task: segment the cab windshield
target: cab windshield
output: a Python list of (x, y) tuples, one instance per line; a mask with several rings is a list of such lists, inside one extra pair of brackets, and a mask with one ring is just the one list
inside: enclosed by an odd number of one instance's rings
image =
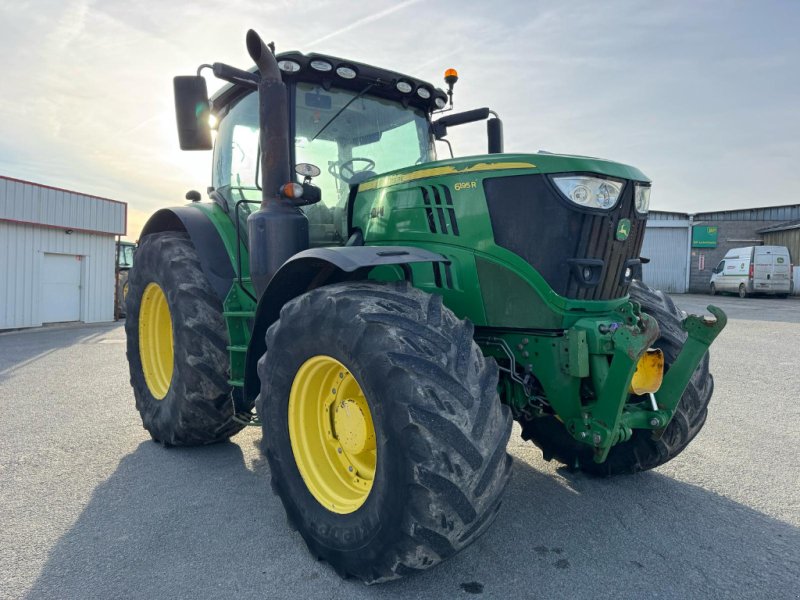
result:
[(135, 246), (131, 244), (119, 244), (117, 250), (117, 265), (121, 268), (129, 268), (133, 266), (133, 259), (135, 248)]
[[(302, 208), (309, 220), (311, 245), (332, 245), (344, 243), (347, 238), (346, 205), (350, 187), (372, 176), (400, 168), (435, 160), (429, 122), (424, 112), (384, 99), (335, 88), (327, 90), (316, 84), (300, 82), (294, 87), (295, 143), (295, 162), (315, 164), (322, 173), (312, 181), (322, 190), (322, 202)], [(258, 113), (258, 98), (256, 93), (251, 93), (239, 101), (220, 122), (215, 145), (213, 187), (225, 198), (233, 215), (234, 205), (241, 200), (260, 200)], [(238, 211), (242, 219), (256, 208), (256, 204), (241, 203)]]

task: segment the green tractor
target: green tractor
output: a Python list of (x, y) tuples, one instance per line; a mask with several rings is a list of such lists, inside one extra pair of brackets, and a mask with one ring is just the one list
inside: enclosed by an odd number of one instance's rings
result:
[[(188, 205), (156, 211), (141, 233), (127, 293), (127, 351), (137, 408), (151, 437), (166, 446), (202, 445), (226, 440), (248, 425), (260, 424), (274, 491), (313, 555), (330, 563), (340, 575), (378, 583), (430, 568), (475, 541), (495, 520), (513, 463), (506, 450), (513, 419), (548, 458), (597, 475), (631, 473), (659, 466), (679, 454), (703, 426), (713, 387), (706, 350), (726, 323), (724, 312), (709, 306), (712, 316), (685, 316), (668, 297), (637, 282), (651, 183), (638, 169), (606, 160), (551, 154), (503, 154), (502, 123), (490, 109), (450, 112), (455, 72), (446, 73), (447, 91), (397, 72), (327, 55), (276, 52), (251, 30), (245, 42), (257, 68), (247, 71), (219, 63), (199, 67), (197, 76), (175, 77), (176, 114), (182, 150), (214, 150), (209, 202), (191, 190)], [(434, 141), (446, 139), (448, 127), (487, 120), (488, 155), (437, 160)], [(202, 69), (229, 83), (209, 101)]]
[(125, 300), (128, 289), (128, 278), (129, 272), (133, 265), (133, 258), (136, 244), (132, 242), (117, 241), (116, 245), (115, 292), (115, 318), (120, 318), (126, 315)]

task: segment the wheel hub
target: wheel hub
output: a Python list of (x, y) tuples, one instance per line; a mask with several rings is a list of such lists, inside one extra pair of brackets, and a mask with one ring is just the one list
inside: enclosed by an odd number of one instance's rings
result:
[(333, 436), (341, 445), (343, 451), (349, 454), (359, 454), (367, 450), (375, 449), (374, 431), (370, 415), (364, 397), (354, 399), (350, 398), (335, 401), (333, 405)]
[(166, 396), (171, 383), (174, 365), (172, 321), (169, 306), (165, 295), (162, 289), (157, 283), (152, 282), (147, 285), (143, 293), (139, 313), (139, 352), (145, 381), (150, 392), (156, 400), (161, 400)]
[(332, 512), (347, 514), (355, 511), (366, 501), (372, 487), (377, 465), (376, 435), (368, 402), (358, 382), (342, 362), (329, 356), (319, 355), (307, 360), (296, 372), (290, 393), (288, 411), (289, 436), (296, 465), (307, 488), (319, 503)]

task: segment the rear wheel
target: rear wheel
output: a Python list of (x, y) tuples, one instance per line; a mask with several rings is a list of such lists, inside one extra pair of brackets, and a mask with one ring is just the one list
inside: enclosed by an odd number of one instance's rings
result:
[(257, 406), (264, 426), (263, 449), (269, 461), (273, 488), (282, 500), (290, 521), (299, 531), (312, 554), (332, 565), (342, 577), (351, 575), (372, 584), (428, 568), (466, 547), (486, 530), (496, 516), (512, 462), (505, 450), (511, 427), (510, 411), (497, 398), (497, 364), (484, 358), (472, 339), (473, 327), (443, 307), (441, 297), (424, 293), (404, 283), (384, 284), (365, 282), (325, 286), (288, 302), (266, 334), (267, 350), (258, 367), (262, 387)]
[(738, 294), (740, 298), (746, 298), (748, 295), (747, 290), (745, 284), (740, 284), (739, 288), (738, 289)]
[(128, 269), (118, 271), (118, 277), (116, 295), (116, 306), (117, 318), (124, 317), (126, 314), (125, 301), (129, 287), (128, 286)]
[[(631, 439), (612, 447), (605, 463), (598, 464), (593, 461), (593, 451), (590, 447), (575, 440), (566, 430), (563, 424), (553, 416), (521, 421), (523, 439), (531, 441), (542, 449), (545, 459), (549, 460), (553, 458), (571, 467), (597, 475), (606, 476), (648, 470), (663, 464), (676, 457), (700, 431), (707, 417), (707, 408), (713, 392), (713, 378), (709, 372), (709, 359), (707, 353), (694, 372), (680, 400), (675, 414), (661, 437), (657, 439), (650, 430), (634, 429)], [(669, 296), (634, 279), (629, 291), (631, 299), (640, 303), (643, 311), (657, 320), (661, 334), (653, 345), (664, 352), (666, 372), (677, 357), (687, 337), (681, 326), (682, 315)]]
[(240, 430), (242, 425), (234, 421), (231, 387), (228, 383), (229, 359), (226, 347), (228, 338), (220, 301), (214, 293), (200, 266), (196, 251), (187, 235), (181, 232), (162, 232), (145, 236), (136, 251), (136, 264), (129, 272), (126, 306), (127, 353), (134, 396), (144, 426), (155, 440), (168, 445), (202, 445), (226, 439)]

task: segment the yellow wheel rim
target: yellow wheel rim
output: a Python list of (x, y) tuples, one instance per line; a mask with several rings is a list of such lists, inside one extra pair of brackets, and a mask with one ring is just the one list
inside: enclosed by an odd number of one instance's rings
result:
[(145, 289), (141, 303), (139, 318), (139, 351), (145, 380), (151, 394), (158, 400), (164, 399), (169, 389), (173, 372), (173, 338), (171, 317), (169, 307), (162, 288), (157, 284), (151, 282)]
[(364, 393), (355, 378), (341, 362), (329, 356), (319, 355), (307, 360), (296, 373), (290, 393), (288, 411), (289, 432), (292, 451), (299, 471), (308, 489), (318, 502), (333, 513), (346, 514), (356, 511), (366, 500), (372, 488), (377, 462), (376, 436), (371, 414)]

